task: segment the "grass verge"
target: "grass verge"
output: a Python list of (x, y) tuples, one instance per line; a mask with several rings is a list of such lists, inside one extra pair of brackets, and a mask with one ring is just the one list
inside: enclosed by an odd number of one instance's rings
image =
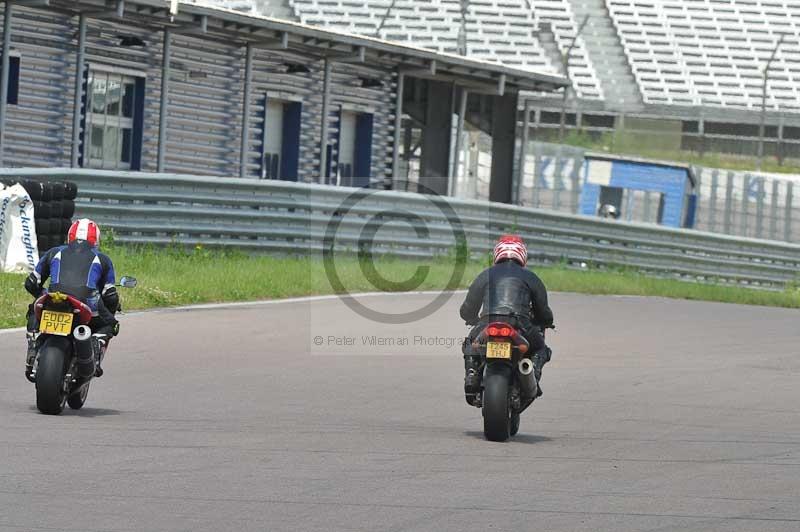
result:
[[(104, 248), (114, 260), (118, 275), (133, 275), (139, 279), (139, 288), (122, 291), (125, 310), (133, 310), (203, 303), (259, 300), (334, 293), (320, 258), (252, 256), (237, 252), (213, 251), (200, 248), (193, 250), (114, 246)], [(675, 280), (652, 278), (630, 272), (581, 271), (559, 267), (533, 267), (550, 290), (591, 294), (659, 296), (673, 298), (795, 308), (800, 308), (800, 291), (794, 289), (778, 292), (684, 282)], [(400, 285), (414, 276), (418, 268), (424, 267), (429, 269), (417, 290), (434, 290), (446, 287), (453, 271), (452, 260), (438, 259), (426, 263), (388, 257), (379, 259), (375, 267), (381, 276)], [(24, 275), (0, 274), (0, 328), (23, 326), (26, 307), (31, 299), (23, 287)], [(346, 289), (351, 292), (377, 290), (364, 275), (356, 257), (338, 257), (336, 263), (337, 271)], [(470, 262), (457, 288), (465, 288), (487, 264)]]

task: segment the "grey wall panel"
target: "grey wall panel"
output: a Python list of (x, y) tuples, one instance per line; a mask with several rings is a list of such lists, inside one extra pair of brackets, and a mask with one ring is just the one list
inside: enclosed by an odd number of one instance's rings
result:
[(71, 37), (73, 23), (69, 17), (15, 5), (12, 21), (12, 52), (20, 54), (20, 79), (18, 104), (8, 106), (6, 131), (8, 146), (5, 152), (4, 165), (9, 166), (65, 166), (69, 159), (72, 106), (72, 80), (70, 73), (74, 68), (74, 57)]
[(166, 171), (181, 171), (195, 173), (209, 173), (219, 175), (234, 175), (238, 172), (241, 120), (244, 55), (241, 48), (207, 42), (195, 37), (174, 35), (172, 50), (172, 72), (169, 102), (166, 161)]

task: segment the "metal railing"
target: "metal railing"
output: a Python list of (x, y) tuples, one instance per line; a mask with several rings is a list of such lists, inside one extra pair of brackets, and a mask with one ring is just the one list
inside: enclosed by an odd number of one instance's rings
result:
[(508, 205), (400, 192), (325, 186), (276, 181), (81, 170), (3, 169), (0, 176), (27, 179), (71, 180), (80, 186), (75, 215), (91, 217), (114, 231), (117, 242), (137, 243), (227, 246), (262, 252), (315, 253), (332, 246), (337, 251), (368, 251), (373, 253), (422, 258), (451, 253), (463, 243), (474, 257), (488, 253), (500, 232), (517, 232), (526, 238), (533, 261), (608, 268), (623, 267), (651, 274), (717, 282), (776, 288), (795, 281), (800, 263), (800, 246), (779, 242), (737, 237), (644, 224), (618, 222)]

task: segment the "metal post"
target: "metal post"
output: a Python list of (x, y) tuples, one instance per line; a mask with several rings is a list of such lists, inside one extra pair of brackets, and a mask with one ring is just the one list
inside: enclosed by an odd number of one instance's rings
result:
[(717, 204), (718, 182), (719, 171), (715, 169), (712, 173), (711, 190), (709, 200), (709, 231), (714, 232), (716, 228), (717, 216)]
[(324, 79), (322, 101), (321, 133), (320, 138), (320, 183), (324, 184), (328, 176), (327, 158), (327, 154), (329, 130), (330, 94), (331, 90), (330, 84), (330, 80), (332, 72), (332, 62), (327, 57), (324, 61)]
[(732, 222), (733, 208), (732, 204), (733, 200), (733, 181), (736, 175), (732, 172), (728, 172), (727, 175), (726, 186), (725, 209), (724, 213), (723, 232), (728, 235), (732, 234)]
[(757, 160), (757, 170), (761, 171), (764, 151), (765, 121), (766, 121), (766, 103), (770, 68), (785, 37), (785, 34), (781, 33), (779, 38), (773, 50), (771, 55), (766, 64), (764, 70), (762, 92), (762, 100), (760, 121)]
[(75, 77), (75, 82), (72, 133), (71, 160), (71, 167), (77, 168), (79, 164), (80, 148), (81, 118), (83, 90), (85, 69), (85, 52), (86, 40), (87, 18), (85, 14), (80, 14), (79, 19), (78, 44)]
[(780, 181), (773, 178), (771, 190), (771, 195), (772, 195), (769, 231), (769, 237), (772, 241), (777, 239), (777, 222), (779, 206), (779, 187)]
[(247, 177), (247, 161), (249, 149), (250, 133), (250, 119), (251, 97), (252, 74), (253, 52), (253, 47), (249, 42), (246, 46), (246, 55), (243, 102), (242, 136), (241, 141), (240, 164), (240, 177)]
[(524, 105), (523, 127), (520, 151), (518, 175), (517, 182), (513, 191), (514, 195), (512, 203), (519, 204), (520, 192), (524, 182), (526, 173), (527, 156), (530, 139), (530, 112), (531, 108), (530, 104), (530, 100), (526, 98)]
[(559, 143), (563, 142), (565, 134), (566, 120), (566, 109), (569, 91), (572, 86), (572, 79), (569, 70), (569, 65), (572, 52), (577, 43), (577, 39), (579, 38), (589, 21), (590, 16), (586, 15), (580, 25), (567, 50), (562, 57), (562, 64), (563, 74), (569, 82), (568, 86), (564, 88), (564, 92), (562, 98), (562, 102), (560, 118)]
[(169, 91), (171, 72), (171, 28), (164, 29), (163, 42), (162, 71), (160, 102), (159, 127), (157, 162), (157, 171), (160, 173), (165, 171), (165, 162), (167, 135), (167, 125), (168, 103)]
[(749, 198), (750, 186), (752, 178), (751, 174), (748, 173), (743, 176), (743, 185), (742, 198), (743, 200), (741, 214), (741, 236), (748, 237)]
[(758, 188), (757, 193), (758, 194), (756, 206), (756, 217), (755, 238), (762, 238), (765, 196), (765, 185), (763, 177), (757, 177)]
[[(394, 184), (397, 180), (400, 172), (399, 163), (401, 141), (403, 132), (402, 129), (404, 109), (405, 74), (398, 71), (397, 86), (397, 94), (395, 112), (393, 156), (392, 169), (392, 180)], [(393, 189), (395, 188), (393, 184)]]
[(11, 26), (12, 14), (13, 9), (11, 0), (6, 0), (5, 4), (3, 34), (2, 67), (0, 86), (0, 166), (2, 166), (5, 146), (5, 129), (7, 112), (10, 71)]
[(461, 157), (463, 138), (462, 140), (465, 123), (465, 118), (467, 107), (468, 91), (463, 88), (460, 91), (460, 96), (455, 144), (453, 148), (454, 154), (454, 158), (453, 171), (448, 183), (448, 196), (454, 196), (454, 177), (463, 177), (459, 170), (459, 165)]
[(784, 217), (784, 240), (790, 243), (792, 236), (792, 219), (793, 187), (793, 182), (787, 182), (786, 191), (786, 195)]

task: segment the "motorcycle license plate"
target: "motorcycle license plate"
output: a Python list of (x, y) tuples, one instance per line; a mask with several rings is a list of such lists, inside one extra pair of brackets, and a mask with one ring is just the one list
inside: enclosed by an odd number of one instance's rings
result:
[(73, 314), (60, 312), (47, 311), (43, 311), (42, 314), (39, 328), (41, 333), (62, 336), (67, 336), (72, 332)]
[(486, 358), (505, 359), (511, 359), (511, 344), (506, 342), (488, 342), (486, 349)]

